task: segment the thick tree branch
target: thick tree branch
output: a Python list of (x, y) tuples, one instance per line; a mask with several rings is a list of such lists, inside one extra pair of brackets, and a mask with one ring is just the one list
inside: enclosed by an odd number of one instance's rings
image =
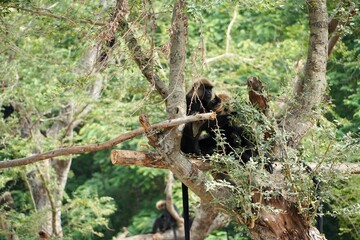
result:
[[(167, 169), (169, 164), (166, 163), (161, 155), (155, 152), (147, 152), (127, 150), (111, 150), (111, 159), (112, 163), (116, 165), (129, 166), (138, 166), (154, 168)], [(211, 169), (211, 167), (204, 159), (200, 158), (194, 158), (192, 157), (188, 159), (192, 164), (196, 166), (199, 170), (203, 171), (207, 171)]]
[(124, 13), (126, 12), (122, 3), (122, 1), (118, 0), (117, 5), (115, 17), (118, 23), (119, 29), (120, 34), (124, 39), (127, 46), (131, 54), (133, 59), (136, 63), (147, 80), (154, 86), (161, 96), (165, 99), (168, 97), (169, 93), (167, 88), (164, 83), (156, 72), (152, 69), (151, 59), (145, 55), (137, 41), (132, 30), (130, 28), (128, 23), (125, 19)]
[(222, 226), (223, 226), (224, 222), (221, 222), (223, 223), (219, 225), (219, 219), (216, 217), (220, 214), (219, 213), (211, 204), (201, 202), (200, 206), (196, 212), (196, 216), (193, 222), (191, 229), (191, 239), (194, 240), (202, 240), (206, 238), (212, 231)]
[(310, 130), (314, 123), (316, 118), (318, 107), (324, 95), (327, 83), (326, 78), (326, 72), (327, 56), (328, 52), (327, 48), (328, 36), (328, 21), (326, 4), (326, 0), (318, 0), (314, 1), (308, 1), (309, 15), (310, 34), (308, 50), (308, 56), (306, 64), (304, 68), (304, 75), (300, 77), (295, 87), (293, 104), (289, 108), (285, 117), (279, 126), (283, 128), (290, 134), (288, 143), (291, 147), (295, 147), (306, 133)]
[(173, 10), (172, 23), (170, 34), (170, 75), (169, 88), (171, 92), (171, 99), (167, 103), (167, 110), (170, 118), (174, 118), (176, 116), (181, 116), (186, 115), (185, 96), (185, 89), (184, 74), (186, 54), (187, 23), (187, 17), (185, 13), (186, 9), (185, 1), (180, 0), (176, 2)]
[(340, 21), (340, 20), (335, 18), (330, 21), (328, 29), (329, 29), (329, 36), (330, 34), (332, 35), (330, 39), (328, 41), (328, 55), (329, 57), (332, 52), (334, 47), (339, 40), (340, 39), (340, 35), (339, 30), (344, 27), (348, 25), (352, 17), (356, 15), (358, 11), (354, 11), (353, 8), (349, 11), (346, 21)]
[[(104, 142), (105, 143), (92, 144), (84, 146), (75, 146), (62, 148), (54, 150), (28, 157), (13, 160), (1, 161), (0, 164), (0, 169), (26, 165), (37, 162), (43, 160), (65, 155), (76, 154), (81, 154), (83, 153), (97, 151), (105, 149), (110, 148), (122, 142), (130, 139), (136, 136), (145, 132), (144, 128), (138, 128), (138, 129), (128, 132), (108, 141)], [(214, 119), (216, 115), (215, 113), (208, 113), (204, 114), (201, 114), (179, 118), (177, 119), (167, 120), (157, 124), (155, 124), (151, 127), (155, 130), (174, 127), (188, 122), (198, 121), (205, 120)]]
[[(116, 165), (131, 166), (140, 166), (145, 167), (166, 169), (168, 167), (161, 156), (157, 153), (153, 152), (146, 152), (127, 150), (111, 150), (111, 159), (112, 163)], [(360, 163), (332, 163), (319, 165), (318, 163), (305, 163), (312, 169), (316, 169), (316, 171), (325, 172), (334, 171), (332, 172), (351, 174), (360, 174)], [(189, 160), (195, 167), (202, 171), (208, 171), (213, 168), (210, 163), (206, 159), (202, 158), (198, 158), (190, 157)], [(280, 172), (284, 164), (280, 162), (273, 162), (274, 172)]]

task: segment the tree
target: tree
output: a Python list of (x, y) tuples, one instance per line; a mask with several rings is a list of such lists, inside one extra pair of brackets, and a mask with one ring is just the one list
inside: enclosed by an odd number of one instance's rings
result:
[[(29, 146), (29, 152), (35, 155), (21, 159), (1, 162), (1, 168), (34, 163), (41, 160), (50, 159), (26, 168), (26, 177), (37, 209), (43, 209), (46, 213), (45, 220), (38, 232), (44, 238), (51, 236), (62, 236), (61, 221), (61, 202), (72, 158), (64, 160), (55, 158), (63, 155), (78, 154), (109, 148), (142, 133), (146, 133), (155, 150), (150, 154), (137, 153), (131, 157), (136, 160), (129, 164), (167, 168), (201, 199), (202, 205), (195, 219), (191, 232), (192, 239), (202, 239), (215, 228), (222, 225), (226, 219), (220, 212), (232, 217), (242, 224), (248, 225), (252, 239), (323, 239), (311, 222), (319, 203), (315, 195), (308, 199), (301, 198), (309, 192), (297, 190), (295, 171), (304, 170), (301, 160), (297, 160), (297, 148), (302, 138), (314, 125), (319, 117), (320, 104), (323, 100), (326, 87), (326, 68), (328, 52), (328, 12), (325, 0), (306, 1), (309, 12), (309, 42), (306, 62), (293, 87), (292, 101), (285, 104), (283, 114), (274, 119), (271, 114), (262, 117), (272, 124), (271, 128), (279, 138), (274, 138), (272, 149), (272, 157), (283, 160), (283, 171), (278, 171), (273, 174), (264, 173), (263, 169), (258, 169), (256, 164), (245, 167), (235, 167), (239, 174), (244, 174), (244, 180), (235, 179), (232, 185), (215, 181), (197, 162), (191, 161), (179, 152), (182, 127), (174, 127), (184, 123), (214, 117), (213, 114), (186, 117), (185, 90), (185, 72), (187, 55), (188, 23), (187, 9), (191, 9), (185, 1), (178, 0), (174, 3), (171, 23), (169, 44), (163, 44), (162, 50), (169, 59), (169, 75), (168, 84), (156, 69), (154, 50), (156, 46), (154, 36), (150, 37), (150, 43), (142, 45), (137, 38), (137, 33), (132, 25), (132, 19), (137, 16), (125, 1), (118, 1), (104, 32), (102, 41), (94, 46), (88, 46), (84, 55), (83, 62), (73, 75), (83, 76), (89, 74), (95, 77), (80, 94), (89, 94), (89, 102), (78, 102), (76, 97), (59, 99), (59, 108), (38, 116), (40, 120), (36, 120), (36, 115), (25, 115), (30, 112), (21, 104), (12, 106), (19, 115), (21, 136), (19, 141), (31, 137), (40, 141), (51, 138), (57, 140), (63, 145), (71, 145), (75, 129), (81, 124), (81, 118), (89, 113), (98, 98), (104, 81), (100, 73), (106, 68), (113, 49), (117, 47), (117, 35), (120, 36), (132, 58), (145, 78), (166, 104), (166, 119), (179, 119), (179, 122), (171, 120), (155, 125), (150, 125), (146, 119), (142, 119), (143, 128), (119, 136), (102, 144), (97, 143), (85, 146), (70, 146), (40, 154), (41, 150), (35, 145)], [(44, 11), (28, 9), (16, 4), (7, 7), (67, 20), (67, 18)], [(46, 134), (42, 133), (41, 117), (47, 114), (54, 115), (56, 120), (46, 129)], [(146, 2), (149, 11), (150, 29), (156, 29), (156, 16), (151, 2)], [(129, 152), (113, 152), (113, 161), (129, 159)], [(247, 180), (255, 183), (246, 191), (242, 191)], [(232, 57), (227, 46), (225, 52), (221, 58)], [(63, 87), (63, 95), (76, 90)], [(343, 22), (329, 22), (339, 27)], [(289, 189), (298, 196), (293, 197), (288, 193)], [(155, 134), (151, 133), (157, 129), (165, 129)], [(330, 38), (332, 45), (339, 40)], [(205, 47), (200, 44), (199, 48), (205, 52)], [(96, 25), (102, 23), (83, 21)], [(309, 185), (311, 177), (304, 181)], [(55, 186), (49, 183), (55, 180)], [(336, 34), (336, 27), (331, 31)], [(255, 171), (254, 176), (248, 171)], [(11, 157), (17, 156), (13, 151)], [(219, 158), (226, 159), (226, 155)]]

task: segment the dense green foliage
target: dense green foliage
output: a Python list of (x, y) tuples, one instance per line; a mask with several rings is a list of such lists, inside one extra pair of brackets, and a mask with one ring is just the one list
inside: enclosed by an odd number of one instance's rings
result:
[[(45, 151), (67, 145), (103, 142), (129, 130), (139, 127), (137, 116), (145, 112), (153, 124), (166, 118), (163, 102), (143, 76), (131, 58), (121, 37), (117, 36), (118, 40), (107, 68), (96, 74), (81, 71), (83, 58), (88, 48), (104, 40), (100, 37), (106, 31), (105, 27), (80, 22), (89, 19), (104, 23), (109, 20), (114, 2), (100, 1), (0, 1), (0, 82), (1, 88), (0, 107), (14, 106), (18, 110), (5, 119), (0, 118), (0, 159), (13, 159), (31, 155), (34, 148)], [(306, 57), (308, 33), (306, 5), (295, 1), (258, 1), (250, 0), (238, 2), (213, 0), (209, 1), (191, 1), (188, 8), (189, 28), (186, 74), (187, 84), (202, 76), (206, 76), (216, 84), (216, 90), (230, 92), (237, 94), (246, 92), (246, 79), (250, 76), (260, 76), (274, 101), (280, 94), (287, 100), (290, 96), (288, 83), (295, 74), (294, 65)], [(163, 170), (132, 167), (113, 166), (109, 159), (109, 150), (77, 156), (72, 164), (67, 186), (63, 209), (63, 223), (65, 239), (109, 239), (119, 233), (124, 226), (133, 234), (149, 232), (155, 217), (159, 214), (155, 207), (156, 201), (164, 198), (167, 172)], [(355, 16), (329, 60), (328, 66), (329, 96), (333, 106), (324, 106), (325, 117), (320, 119), (316, 127), (302, 142), (301, 158), (316, 162), (360, 161), (359, 140), (360, 128), (360, 16)], [(168, 42), (172, 8), (172, 1), (154, 1), (153, 7), (146, 1), (129, 1), (131, 12), (128, 18), (145, 52), (154, 57), (154, 67), (165, 81), (169, 75), (167, 52), (162, 51)], [(325, 225), (325, 233), (329, 239), (358, 239), (360, 235), (359, 178), (339, 179), (339, 176), (319, 173), (324, 185), (331, 186), (340, 180), (343, 185), (334, 188), (324, 187), (323, 194), (328, 203), (325, 210), (335, 217), (327, 219), (336, 223), (337, 229), (333, 231), (334, 224)], [(34, 208), (27, 184), (25, 174), (29, 167), (1, 170), (0, 181), (0, 194), (10, 190), (15, 202), (15, 209), (9, 212), (0, 209), (0, 216), (7, 216), (9, 222), (15, 226), (20, 239), (31, 239), (37, 226), (28, 222), (41, 224), (41, 212)], [(82, 123), (75, 130), (73, 138), (60, 138), (66, 134), (65, 127), (56, 138), (46, 137), (39, 139), (37, 133), (45, 131), (61, 118), (61, 109), (70, 102), (80, 107), (92, 104), (92, 110), (82, 118)], [(244, 233), (230, 224), (227, 228), (216, 231), (207, 239), (241, 239)], [(146, 150), (150, 148), (145, 138), (141, 136), (116, 146), (121, 149)], [(96, 100), (89, 97), (88, 92), (99, 74), (104, 80), (100, 98)], [(227, 28), (234, 16), (233, 10), (236, 3), (236, 18), (231, 29), (227, 56), (204, 64), (204, 57), (208, 60), (227, 52)], [(181, 187), (178, 181), (174, 188), (174, 200), (181, 213)], [(20, 119), (27, 119), (32, 128), (33, 136), (24, 136)], [(192, 207), (198, 203), (196, 196), (191, 196)], [(153, 26), (152, 12), (155, 12), (157, 26)], [(329, 7), (331, 12), (336, 5), (332, 2)], [(276, 111), (278, 104), (273, 102), (273, 106)], [(308, 179), (302, 183), (305, 188)]]

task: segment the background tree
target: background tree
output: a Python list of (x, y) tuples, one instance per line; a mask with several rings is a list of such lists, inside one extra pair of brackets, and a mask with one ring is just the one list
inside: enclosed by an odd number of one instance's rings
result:
[[(1, 128), (3, 147), (1, 151), (3, 159), (12, 159), (75, 144), (96, 143), (88, 148), (78, 148), (78, 153), (97, 150), (97, 144), (138, 126), (136, 116), (146, 112), (152, 123), (185, 115), (185, 78), (189, 84), (202, 75), (216, 80), (217, 86), (240, 95), (238, 109), (245, 111), (242, 105), (246, 106), (246, 79), (252, 75), (260, 75), (274, 96), (281, 94), (275, 108), (277, 122), (270, 117), (272, 127), (278, 130), (274, 139), (277, 151), (274, 156), (282, 159), (287, 171), (270, 176), (250, 165), (233, 173), (243, 176), (235, 187), (237, 194), (231, 192), (228, 185), (217, 182), (179, 153), (180, 127), (160, 133), (157, 153), (180, 180), (186, 183), (201, 200), (201, 207), (195, 218), (192, 230), (192, 239), (202, 239), (214, 229), (225, 224), (228, 218), (218, 215), (219, 208), (231, 215), (239, 223), (247, 225), (253, 239), (271, 239), (286, 231), (285, 237), (292, 239), (296, 235), (305, 239), (315, 214), (305, 197), (311, 193), (312, 183), (308, 174), (296, 174), (303, 160), (310, 159), (320, 164), (314, 169), (324, 183), (323, 196), (330, 197), (327, 186), (331, 185), (332, 174), (323, 174), (319, 167), (335, 160), (358, 160), (358, 145), (349, 135), (334, 137), (335, 127), (321, 117), (326, 107), (318, 104), (324, 99), (326, 80), (327, 42), (352, 30), (357, 19), (355, 3), (347, 2), (330, 3), (328, 12), (324, 1), (311, 1), (302, 4), (279, 1), (268, 3), (245, 1), (232, 11), (233, 4), (225, 2), (153, 3), (149, 1), (131, 3), (123, 2), (90, 2), (85, 4), (68, 1), (54, 4), (50, 2), (34, 3), (15, 2), (2, 3), (3, 38), (2, 45), (3, 73), (1, 103), (4, 115)], [(135, 199), (134, 206), (128, 213), (120, 212), (112, 217), (112, 227), (125, 226), (136, 213), (133, 223), (146, 223), (130, 230), (134, 233), (148, 230), (156, 213), (138, 209), (152, 209), (159, 194), (154, 188), (161, 192), (164, 188), (165, 170), (114, 167), (108, 164), (108, 151), (82, 155), (73, 168), (76, 178), (70, 178), (67, 195), (63, 195), (72, 158), (55, 158), (23, 167), (5, 170), (1, 178), (2, 188), (11, 191), (17, 209), (10, 214), (6, 213), (4, 233), (8, 235), (33, 236), (36, 231), (43, 237), (54, 236), (74, 238), (91, 234), (99, 235), (112, 233), (97, 227), (107, 227), (106, 217), (115, 210), (110, 199), (97, 196), (113, 196), (120, 210), (128, 207), (129, 198)], [(351, 111), (345, 114), (336, 108), (327, 114), (328, 118), (337, 120), (343, 133), (356, 128), (357, 47), (355, 35), (347, 36), (329, 63), (333, 68), (329, 78), (333, 85), (339, 84), (339, 74), (344, 72), (341, 78), (351, 72), (352, 87), (345, 87), (340, 91), (330, 92), (335, 98), (335, 106), (349, 106)], [(267, 215), (278, 219), (285, 214), (277, 214), (266, 206), (273, 204), (277, 207), (287, 201), (291, 211), (300, 212), (299, 218), (287, 219), (297, 224), (294, 228), (274, 226), (266, 222)], [(290, 199), (272, 192), (269, 196), (279, 196), (280, 200), (273, 197), (268, 203), (258, 204), (256, 196), (265, 196), (268, 183), (262, 183), (264, 179), (271, 184), (271, 189), (285, 189), (288, 196), (294, 194), (298, 198)], [(121, 145), (123, 149), (148, 150), (144, 138), (137, 138)], [(298, 78), (291, 78), (296, 74), (295, 63), (302, 70), (301, 59), (308, 59), (303, 72), (298, 70)], [(244, 185), (250, 178), (258, 181), (251, 189), (244, 189)], [(328, 30), (332, 35), (328, 37), (327, 12), (336, 28)], [(252, 122), (252, 127), (258, 127), (257, 136), (263, 134), (263, 125)], [(32, 229), (23, 222), (35, 220), (38, 224)], [(198, 230), (210, 225), (212, 219), (214, 228), (203, 231)], [(305, 48), (309, 32), (311, 36), (307, 54)], [(339, 96), (346, 91), (351, 92), (345, 100)], [(343, 211), (356, 209), (356, 204), (350, 205)], [(174, 202), (178, 201), (180, 197), (175, 188)], [(289, 184), (276, 186), (275, 182), (283, 183), (283, 177)], [(341, 63), (345, 60), (354, 63), (351, 67)], [(306, 25), (309, 7), (310, 30)], [(218, 156), (218, 160), (225, 161), (227, 156)], [(248, 119), (253, 119), (258, 115), (249, 115)], [(323, 133), (323, 128), (334, 130)], [(215, 199), (215, 205), (206, 204)], [(284, 87), (290, 78), (288, 89)], [(350, 151), (353, 155), (343, 154)]]

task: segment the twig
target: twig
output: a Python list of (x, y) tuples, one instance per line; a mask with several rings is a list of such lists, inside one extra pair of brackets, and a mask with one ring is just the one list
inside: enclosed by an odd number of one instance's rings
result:
[(19, 6), (13, 5), (7, 5), (7, 7), (12, 8), (26, 12), (28, 12), (34, 15), (37, 15), (50, 17), (52, 18), (65, 20), (73, 24), (78, 23), (76, 22), (80, 23), (89, 24), (99, 26), (105, 26), (106, 24), (101, 22), (97, 22), (90, 20), (79, 20), (71, 19), (71, 18), (55, 14), (51, 11), (47, 9), (35, 8), (35, 11), (34, 9), (24, 8)]
[(236, 20), (237, 16), (237, 5), (234, 9), (232, 20), (230, 22), (227, 29), (226, 36), (226, 40), (225, 53), (208, 59), (205, 59), (204, 63), (207, 64), (220, 60), (224, 58), (233, 57), (237, 57), (237, 54), (231, 53), (229, 52), (230, 46), (231, 34), (231, 30)]
[[(122, 134), (115, 138), (110, 140), (103, 143), (93, 144), (82, 146), (74, 146), (62, 148), (56, 150), (52, 150), (44, 153), (28, 157), (13, 160), (1, 161), (0, 164), (0, 169), (21, 166), (37, 162), (43, 160), (65, 155), (76, 154), (80, 154), (88, 152), (92, 152), (110, 148), (122, 142), (130, 139), (136, 136), (145, 132), (144, 128), (138, 128), (138, 129)], [(157, 124), (155, 124), (151, 127), (155, 130), (174, 127), (185, 123), (190, 122), (205, 120), (215, 120), (216, 114), (214, 113), (207, 113), (203, 114), (200, 114), (178, 118), (177, 119), (167, 120)]]

